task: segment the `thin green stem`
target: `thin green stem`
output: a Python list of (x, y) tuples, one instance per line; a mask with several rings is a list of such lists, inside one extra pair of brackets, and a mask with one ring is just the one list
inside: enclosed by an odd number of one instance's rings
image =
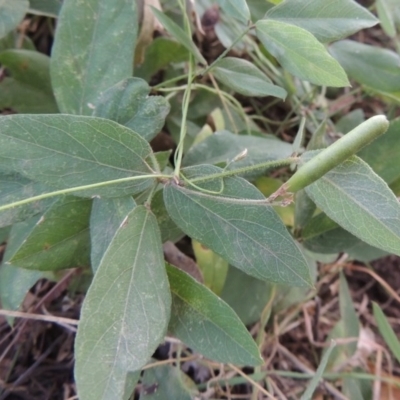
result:
[(186, 78), (187, 80), (187, 74), (183, 74), (179, 76), (178, 76), (162, 82), (152, 87), (153, 90), (159, 90), (159, 89), (181, 80), (185, 79)]
[(138, 180), (155, 178), (169, 179), (173, 176), (170, 175), (160, 174), (147, 174), (149, 175), (144, 175), (124, 178), (96, 183), (94, 184), (79, 186), (74, 187), (55, 191), (38, 195), (1, 206), (0, 207), (0, 211), (2, 211), (33, 202), (53, 197), (67, 194), (74, 193), (78, 191), (82, 191), (101, 187), (120, 183), (133, 181)]
[(146, 207), (150, 207), (152, 199), (156, 191), (159, 184), (157, 181), (153, 184), (153, 185), (147, 198), (144, 204), (145, 204)]
[(232, 48), (246, 35), (256, 26), (254, 25), (250, 25), (249, 27), (238, 36), (228, 48), (226, 48), (224, 52), (206, 68), (202, 71), (200, 71), (199, 75), (204, 75), (208, 73), (215, 65), (218, 62), (224, 57), (225, 57)]
[(221, 187), (219, 191), (213, 191), (202, 188), (193, 183), (190, 179), (186, 178), (183, 174), (180, 174), (181, 178), (190, 186), (191, 186), (200, 191), (208, 194), (212, 194), (217, 195), (222, 194), (222, 193), (224, 189), (224, 183), (222, 179), (221, 186)]
[[(190, 53), (189, 58), (188, 82), (185, 91), (182, 104), (182, 116), (179, 142), (174, 156), (175, 166), (174, 174), (177, 178), (180, 172), (183, 155), (184, 145), (184, 141), (186, 136), (187, 130), (187, 118), (191, 94), (192, 84), (194, 78), (193, 67), (193, 58)], [(186, 8), (186, 1), (179, 0), (179, 5), (183, 13), (184, 19), (184, 27), (188, 37), (192, 37), (190, 22), (187, 15)]]
[(191, 183), (195, 183), (204, 182), (221, 178), (242, 174), (253, 172), (259, 170), (263, 170), (283, 167), (285, 166), (289, 166), (294, 163), (297, 163), (299, 159), (298, 157), (289, 157), (285, 159), (268, 161), (263, 163), (253, 165), (234, 169), (230, 170), (225, 170), (221, 172), (197, 178), (191, 179)]

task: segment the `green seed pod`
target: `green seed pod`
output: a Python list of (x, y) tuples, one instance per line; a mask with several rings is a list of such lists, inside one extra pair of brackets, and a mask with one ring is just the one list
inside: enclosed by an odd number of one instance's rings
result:
[(356, 153), (362, 148), (386, 132), (389, 126), (387, 118), (383, 115), (378, 115), (371, 118), (361, 124), (345, 135), (304, 164), (277, 192), (272, 195), (272, 199), (285, 194), (289, 192), (292, 193), (296, 192), (311, 184), (320, 178), (332, 169)]

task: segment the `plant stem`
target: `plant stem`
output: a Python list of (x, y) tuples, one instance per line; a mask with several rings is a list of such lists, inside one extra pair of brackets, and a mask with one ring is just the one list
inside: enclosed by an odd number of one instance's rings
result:
[(254, 165), (244, 167), (230, 170), (225, 170), (221, 172), (189, 180), (191, 183), (200, 182), (204, 182), (221, 178), (252, 172), (259, 170), (278, 168), (291, 165), (298, 162), (299, 158), (297, 157), (287, 157), (289, 158), (278, 160), (274, 160)]
[[(193, 68), (193, 58), (191, 54), (189, 56), (189, 61), (188, 82), (186, 87), (182, 104), (182, 116), (179, 142), (176, 151), (174, 159), (175, 163), (175, 167), (174, 174), (177, 178), (179, 175), (183, 156), (184, 142), (187, 130), (187, 118), (191, 92), (193, 79), (194, 79)], [(191, 33), (190, 22), (187, 15), (186, 10), (186, 3), (180, 0), (179, 4), (182, 10), (184, 16), (185, 30), (189, 37), (191, 37)]]
[(172, 175), (158, 174), (148, 174), (150, 175), (145, 175), (130, 177), (107, 181), (105, 181), (93, 184), (80, 186), (64, 189), (42, 194), (18, 201), (1, 206), (0, 207), (0, 211), (2, 211), (26, 204), (44, 199), (67, 194), (101, 187), (119, 183), (127, 182), (144, 179), (159, 178), (169, 179)]
[(199, 75), (204, 75), (208, 73), (215, 65), (218, 62), (224, 57), (225, 57), (228, 52), (246, 35), (255, 27), (254, 23), (253, 25), (251, 25), (237, 37), (229, 47), (225, 49), (225, 51), (215, 60), (206, 68), (202, 71), (200, 71)]

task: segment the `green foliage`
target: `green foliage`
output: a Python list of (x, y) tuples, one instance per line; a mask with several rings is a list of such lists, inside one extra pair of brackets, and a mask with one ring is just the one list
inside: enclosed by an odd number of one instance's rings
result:
[[(0, 109), (17, 113), (0, 117), (0, 239), (8, 243), (0, 271), (0, 298), (3, 308), (18, 309), (26, 292), (40, 277), (57, 277), (56, 270), (84, 267), (92, 280), (84, 301), (75, 344), (75, 377), (80, 400), (128, 400), (139, 378), (142, 385), (141, 399), (191, 399), (199, 392), (178, 367), (157, 365), (140, 374), (168, 333), (195, 351), (217, 362), (259, 367), (262, 362), (258, 345), (271, 312), (307, 299), (316, 281), (316, 262), (322, 254), (336, 254), (345, 251), (354, 259), (369, 261), (388, 253), (400, 255), (400, 204), (388, 185), (399, 183), (398, 147), (399, 119), (391, 120), (388, 132), (366, 148), (359, 150), (384, 133), (388, 124), (385, 116), (364, 119), (364, 115), (356, 110), (335, 124), (320, 85), (333, 93), (351, 84), (347, 76), (391, 102), (400, 100), (399, 56), (396, 52), (346, 40), (327, 45), (379, 22), (375, 16), (352, 0), (329, 2), (318, 0), (270, 2), (218, 0), (219, 9), (214, 32), (227, 49), (216, 58), (207, 52), (192, 12), (210, 10), (212, 1), (199, 0), (192, 11), (188, 2), (178, 0), (172, 8), (162, 1), (163, 10), (152, 8), (153, 14), (166, 31), (152, 41), (153, 25), (142, 65), (133, 65), (140, 15), (134, 0), (63, 0), (31, 1), (30, 13), (57, 19), (51, 58), (39, 53), (16, 28), (29, 8), (27, 0), (0, 1), (0, 63), (5, 72), (0, 85)], [(162, 243), (168, 240), (175, 242), (186, 235), (191, 239), (204, 279), (204, 284), (164, 261)], [(330, 337), (359, 337), (358, 321), (344, 276), (340, 279), (340, 320)], [(311, 398), (325, 368), (355, 354), (355, 342), (326, 352), (303, 398)], [(392, 0), (378, 0), (377, 10), (386, 31), (395, 38), (400, 18), (394, 10)], [(277, 168), (279, 189), (269, 199), (251, 182)], [(154, 151), (158, 141), (152, 141), (165, 126), (176, 143), (173, 164), (170, 160), (171, 151)], [(398, 356), (398, 345), (379, 310), (374, 306), (378, 327), (393, 352)], [(243, 323), (249, 324), (263, 320), (256, 343)], [(342, 135), (350, 132), (331, 146), (326, 131), (335, 130)], [(294, 144), (288, 142), (288, 132), (300, 125)], [(295, 205), (278, 214), (276, 208), (294, 201)], [(278, 103), (277, 113), (268, 113)], [(245, 50), (241, 58), (232, 56)]]

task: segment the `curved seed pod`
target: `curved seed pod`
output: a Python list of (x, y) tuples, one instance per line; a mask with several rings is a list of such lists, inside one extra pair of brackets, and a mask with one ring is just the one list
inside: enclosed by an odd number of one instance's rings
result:
[(277, 192), (270, 196), (269, 200), (274, 200), (276, 197), (284, 195), (289, 192), (292, 193), (296, 192), (311, 184), (320, 178), (332, 169), (356, 153), (362, 148), (374, 140), (381, 135), (385, 133), (390, 125), (385, 115), (379, 115), (373, 117), (362, 123), (344, 136), (318, 154), (309, 161), (304, 164)]

